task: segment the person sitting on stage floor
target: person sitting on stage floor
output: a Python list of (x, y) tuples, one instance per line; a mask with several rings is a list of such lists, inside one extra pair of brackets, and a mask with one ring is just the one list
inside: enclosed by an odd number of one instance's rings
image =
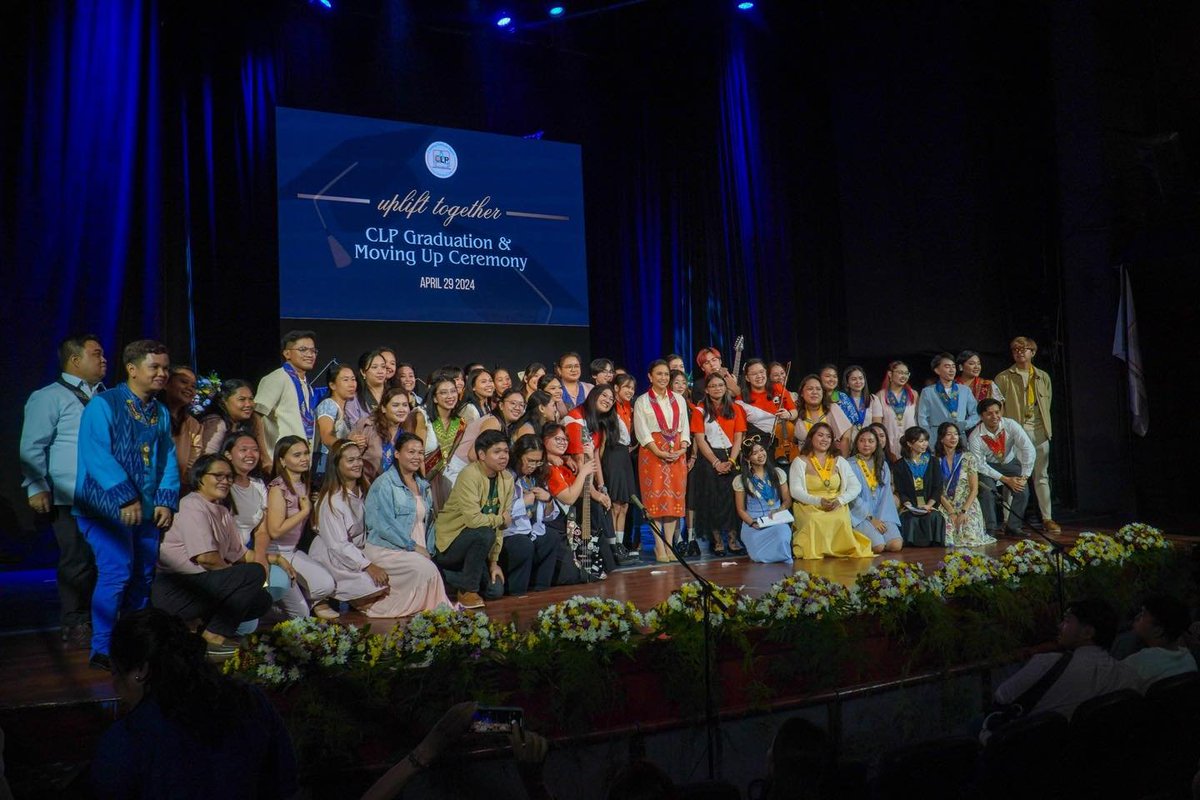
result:
[(290, 562), (298, 578), (297, 585), (277, 602), (288, 618), (307, 617), (311, 608), (312, 614), (324, 619), (333, 619), (340, 615), (326, 602), (335, 589), (334, 580), (327, 570), (298, 547), (310, 515), (309, 480), (310, 451), (307, 442), (300, 436), (285, 436), (277, 443), (275, 451), (275, 477), (268, 485), (268, 500), (266, 518), (266, 529), (269, 536), (268, 552), (281, 554)]
[(922, 427), (912, 426), (905, 431), (900, 443), (903, 457), (892, 464), (894, 491), (900, 505), (901, 532), (905, 546), (945, 546), (946, 522), (938, 507), (942, 490), (941, 471), (928, 452), (929, 436)]
[(712, 553), (720, 557), (727, 552), (723, 536), (728, 533), (728, 552), (737, 555), (746, 553), (739, 536), (740, 524), (733, 496), (733, 482), (738, 470), (736, 461), (746, 429), (746, 417), (742, 406), (733, 402), (733, 398), (723, 377), (715, 372), (705, 377), (705, 396), (701, 404), (700, 413), (694, 416), (691, 430), (692, 438), (699, 456), (696, 466), (689, 476), (695, 508), (695, 531), (699, 536), (708, 535)]
[(830, 396), (817, 375), (812, 374), (802, 377), (800, 384), (800, 396), (799, 417), (794, 430), (795, 441), (802, 446), (811, 429), (817, 424), (824, 423), (829, 427), (833, 436), (833, 448), (836, 453), (843, 455), (848, 454), (851, 442), (852, 426), (842, 409), (831, 401)]
[(364, 517), (367, 534), (362, 555), (387, 573), (390, 590), (386, 597), (377, 600), (364, 611), (370, 617), (402, 617), (452, 604), (446, 593), (441, 574), (431, 558), (428, 547), (432, 546), (435, 514), (431, 486), (420, 474), (423, 458), (424, 444), (416, 434), (402, 432), (397, 440), (393, 468), (382, 474), (371, 486), (365, 500)]
[[(256, 436), (246, 432), (229, 435), (219, 451), (233, 466), (234, 476), (227, 502), (232, 514), (240, 541), (255, 554), (255, 560), (261, 563), (269, 563), (268, 552), (270, 537), (266, 530), (267, 487), (261, 476), (259, 447)], [(297, 584), (289, 563), (287, 568), (271, 563), (267, 590), (276, 604), (289, 592), (296, 592), (295, 605), (304, 605), (303, 595)]]
[[(1033, 471), (1036, 455), (1034, 447), (1022, 425), (1002, 415), (1002, 402), (988, 397), (979, 404), (981, 423), (974, 428), (968, 437), (968, 449), (975, 456), (979, 472), (980, 502), (988, 534), (995, 536), (1001, 535), (1000, 519), (1004, 519), (1003, 527), (1011, 536), (1021, 537), (1023, 519), (1029, 497), (1028, 480)], [(1004, 512), (998, 512), (997, 503), (1004, 507)]]
[(1121, 663), (1133, 669), (1137, 676), (1139, 690), (1143, 692), (1157, 681), (1174, 675), (1197, 671), (1197, 663), (1189, 649), (1181, 645), (1181, 639), (1191, 622), (1186, 605), (1172, 597), (1158, 595), (1146, 598), (1139, 613), (1134, 619), (1133, 631), (1144, 648), (1122, 659)]
[(979, 421), (976, 399), (969, 389), (955, 380), (957, 369), (951, 354), (942, 352), (931, 360), (931, 368), (937, 378), (934, 383), (922, 389), (918, 403), (917, 424), (931, 435), (945, 422), (953, 422), (959, 426), (961, 432), (970, 431)]
[(183, 622), (159, 609), (150, 608), (123, 617), (114, 628), (112, 640), (113, 683), (119, 697), (130, 712), (109, 727), (98, 743), (88, 777), (92, 795), (98, 798), (157, 797), (184, 798), (235, 797), (293, 797), (298, 790), (296, 763), (289, 735), (277, 711), (260, 690), (220, 674), (215, 665), (206, 662), (204, 640), (187, 630)]
[(325, 567), (335, 581), (334, 600), (349, 602), (357, 610), (364, 611), (389, 593), (390, 578), (382, 567), (373, 563), (363, 552), (366, 539), (364, 520), (364, 500), (370, 485), (363, 476), (363, 459), (361, 447), (348, 440), (336, 441), (329, 453), (327, 472), (314, 507), (313, 524), (317, 532), (309, 551), (313, 560)]
[(551, 586), (557, 561), (558, 542), (555, 536), (547, 534), (546, 520), (555, 518), (560, 512), (551, 494), (539, 478), (544, 474), (545, 450), (541, 439), (533, 435), (527, 435), (517, 439), (513, 446), (510, 460), (515, 486), (511, 516), (512, 525), (504, 529), (500, 564), (506, 578), (505, 594), (521, 595), (530, 590), (540, 591)]
[(75, 495), (80, 424), (84, 408), (103, 387), (101, 383), (107, 368), (103, 347), (95, 334), (84, 334), (63, 339), (58, 351), (61, 374), (54, 382), (32, 393), (26, 402), (20, 442), (20, 463), (29, 505), (36, 516), (39, 528), (45, 521), (52, 525), (59, 552), (56, 575), (59, 598), (63, 641), (79, 649), (90, 646), (92, 631), (90, 605), (96, 579), (95, 559), (72, 512)]
[(894, 498), (891, 471), (884, 454), (884, 446), (879, 439), (878, 429), (873, 425), (858, 431), (853, 444), (853, 455), (849, 462), (862, 487), (861, 493), (850, 502), (851, 519), (854, 529), (870, 538), (873, 552), (897, 552), (902, 549), (903, 541), (899, 526), (900, 522)]
[[(752, 561), (763, 563), (793, 563), (792, 542), (792, 528), (790, 518), (791, 499), (785, 472), (771, 464), (763, 442), (771, 439), (759, 433), (752, 433), (743, 443), (740, 474), (734, 477), (732, 486), (737, 514), (742, 521), (741, 539)], [(771, 518), (777, 515), (784, 517), (784, 521), (772, 522)]]
[(166, 346), (154, 340), (138, 340), (127, 345), (122, 353), (127, 382), (108, 391), (94, 395), (85, 408), (80, 421), (76, 483), (73, 510), (82, 533), (95, 556), (97, 577), (92, 599), (92, 636), (90, 665), (107, 670), (111, 628), (121, 612), (141, 609), (149, 600), (161, 530), (168, 528), (179, 501), (179, 477), (167, 408), (153, 396), (163, 388), (168, 376), (169, 356)]
[(882, 423), (873, 423), (868, 427), (876, 433), (880, 451), (884, 459), (884, 462), (890, 465), (896, 460), (891, 456), (892, 450), (888, 432)]
[(966, 450), (964, 440), (957, 425), (952, 422), (943, 422), (938, 429), (938, 439), (935, 451), (937, 466), (940, 470), (943, 489), (940, 500), (946, 519), (946, 546), (951, 547), (974, 547), (994, 544), (996, 540), (987, 534), (978, 497), (978, 475), (976, 458)]
[(256, 441), (261, 439), (259, 420), (254, 413), (254, 403), (253, 388), (248, 382), (238, 379), (227, 379), (221, 383), (217, 397), (209, 404), (199, 420), (201, 428), (200, 437), (202, 454), (220, 452), (225, 439), (232, 434), (246, 432), (255, 437)]
[(225, 507), (234, 478), (234, 466), (221, 454), (206, 454), (197, 460), (188, 478), (195, 489), (181, 500), (179, 509), (159, 548), (157, 575), (152, 588), (151, 601), (154, 606), (183, 619), (201, 619), (209, 656), (220, 659), (230, 657), (237, 650), (236, 637), (242, 624), (263, 616), (271, 606), (271, 597), (263, 587), (269, 573), (268, 561), (290, 571), (287, 560), (277, 553), (269, 554), (264, 562), (256, 561), (255, 552), (245, 547), (229, 509)]
[(504, 594), (504, 576), (498, 562), (502, 541), (502, 530), (512, 525), (511, 509), (514, 487), (512, 476), (508, 471), (509, 447), (506, 437), (500, 431), (483, 431), (475, 441), (477, 460), (462, 470), (437, 521), (435, 562), (441, 570), (446, 585), (456, 590), (458, 602), (468, 609), (484, 607), (484, 599), (497, 599)]
[[(1137, 682), (1137, 672), (1129, 666), (1112, 658), (1107, 651), (1116, 633), (1117, 614), (1106, 602), (1096, 599), (1082, 599), (1069, 603), (1058, 628), (1058, 644), (1069, 653), (1070, 660), (1062, 673), (1042, 695), (1032, 709), (1025, 709), (1026, 716), (1045, 711), (1053, 711), (1070, 718), (1079, 704), (1089, 699), (1124, 688), (1133, 688)], [(1060, 653), (1044, 653), (1035, 656), (995, 690), (994, 700), (1001, 705), (1012, 704), (1068, 654)]]
[(809, 430), (799, 455), (792, 463), (789, 473), (789, 488), (793, 501), (794, 526), (793, 553), (798, 559), (818, 559), (825, 556), (869, 558), (873, 556), (870, 539), (852, 527), (848, 504), (860, 493), (861, 487), (848, 463), (833, 451), (834, 432), (828, 423), (818, 421)]
[(901, 441), (904, 431), (916, 425), (916, 411), (919, 397), (909, 384), (910, 378), (910, 369), (905, 362), (896, 360), (889, 363), (883, 385), (871, 398), (871, 415), (872, 423), (882, 425), (887, 435), (888, 447), (887, 452), (889, 461), (894, 462), (901, 457)]

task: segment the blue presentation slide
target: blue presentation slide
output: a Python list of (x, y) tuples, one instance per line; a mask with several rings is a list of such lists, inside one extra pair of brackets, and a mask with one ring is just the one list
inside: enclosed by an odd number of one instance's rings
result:
[(280, 318), (578, 326), (589, 325), (581, 150), (577, 145), (279, 107), (276, 112), (278, 181)]

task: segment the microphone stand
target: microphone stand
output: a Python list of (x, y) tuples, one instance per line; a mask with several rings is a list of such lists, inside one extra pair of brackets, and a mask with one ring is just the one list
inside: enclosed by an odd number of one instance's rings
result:
[(705, 719), (707, 751), (708, 780), (716, 780), (716, 760), (717, 752), (720, 747), (719, 722), (715, 706), (712, 689), (712, 635), (711, 608), (714, 604), (723, 612), (729, 612), (729, 605), (716, 596), (714, 585), (696, 571), (680, 548), (674, 547), (654, 520), (648, 514), (640, 498), (636, 495), (631, 495), (630, 500), (642, 513), (652, 531), (675, 556), (679, 562), (701, 586), (704, 642), (704, 671)]
[[(1033, 531), (1051, 547), (1051, 553), (1054, 557), (1057, 596), (1060, 616), (1065, 612), (1065, 595), (1064, 560), (1069, 561), (1077, 566), (1081, 566), (1081, 562), (1069, 554), (1063, 544), (1052, 539), (1041, 529), (1030, 526)], [(1009, 514), (1013, 516), (1013, 511), (1009, 503), (1005, 501), (1000, 490), (1001, 484), (997, 484), (992, 490), (995, 498)]]
[(319, 378), (329, 369), (334, 366), (341, 364), (335, 356), (315, 374), (307, 380), (312, 388), (312, 394), (314, 406), (326, 397), (330, 391), (329, 387), (322, 387), (319, 389), (314, 385)]

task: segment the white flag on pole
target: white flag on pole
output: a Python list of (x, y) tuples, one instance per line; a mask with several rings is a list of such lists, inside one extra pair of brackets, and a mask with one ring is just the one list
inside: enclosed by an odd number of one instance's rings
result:
[(1126, 364), (1127, 372), (1129, 403), (1133, 432), (1143, 437), (1147, 434), (1149, 422), (1148, 402), (1139, 343), (1136, 316), (1129, 274), (1124, 265), (1119, 265), (1121, 291), (1112, 354)]

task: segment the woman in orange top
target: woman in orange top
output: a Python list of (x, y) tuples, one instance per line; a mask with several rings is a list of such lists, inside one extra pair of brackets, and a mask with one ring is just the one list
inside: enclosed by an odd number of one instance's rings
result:
[(798, 416), (795, 402), (782, 384), (769, 381), (766, 363), (761, 359), (753, 358), (746, 362), (744, 373), (745, 378), (741, 395), (738, 402), (745, 412), (748, 426), (759, 430), (767, 437), (772, 437), (779, 433), (780, 422), (794, 421)]
[[(669, 389), (671, 373), (662, 359), (651, 362), (647, 373), (652, 387), (647, 393), (638, 397), (633, 406), (634, 432), (640, 447), (638, 471), (642, 498), (648, 516), (655, 520), (668, 542), (672, 542), (679, 519), (684, 515), (687, 478), (686, 454), (690, 441), (687, 404), (683, 397)], [(656, 560), (670, 561), (669, 552), (661, 540), (655, 539)]]
[(693, 427), (692, 434), (700, 457), (690, 479), (696, 490), (692, 494), (695, 501), (695, 531), (709, 534), (711, 551), (718, 556), (726, 553), (723, 535), (728, 534), (729, 553), (740, 554), (746, 552), (739, 537), (740, 523), (734, 500), (732, 485), (737, 472), (736, 458), (746, 431), (746, 414), (742, 407), (734, 402), (722, 375), (714, 373), (705, 378), (705, 394), (698, 429)]

